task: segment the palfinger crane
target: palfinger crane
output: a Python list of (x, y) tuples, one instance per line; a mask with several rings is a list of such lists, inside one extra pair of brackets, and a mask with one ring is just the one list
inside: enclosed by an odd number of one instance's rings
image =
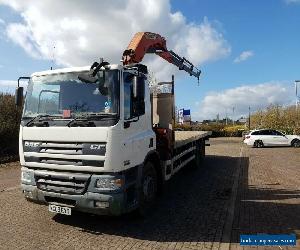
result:
[[(134, 36), (130, 42), (126, 50), (124, 50), (122, 57), (123, 66), (129, 67), (133, 65), (139, 64), (140, 66), (145, 54), (154, 53), (173, 65), (178, 66), (179, 70), (183, 70), (190, 74), (190, 76), (195, 76), (198, 80), (198, 84), (201, 71), (197, 68), (188, 60), (185, 57), (181, 57), (171, 50), (168, 50), (166, 44), (166, 39), (160, 35), (155, 33), (149, 32), (137, 32)], [(83, 75), (79, 76), (80, 79), (84, 81), (91, 82), (97, 81), (95, 77), (100, 68), (110, 64), (106, 62), (101, 58), (100, 63), (94, 62), (91, 67), (90, 74), (85, 76)]]
[(185, 57), (181, 57), (171, 50), (167, 50), (166, 42), (165, 38), (156, 33), (146, 32), (137, 32), (134, 36), (129, 44), (127, 48), (123, 53), (122, 59), (123, 61), (123, 66), (141, 62), (147, 53), (154, 53), (173, 65), (178, 66), (179, 70), (183, 70), (190, 74), (191, 76), (195, 76), (199, 82), (199, 76), (200, 78), (201, 71), (198, 69), (189, 61)]

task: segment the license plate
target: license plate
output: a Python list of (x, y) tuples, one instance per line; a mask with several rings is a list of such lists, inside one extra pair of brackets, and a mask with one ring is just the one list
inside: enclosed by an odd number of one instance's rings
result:
[(71, 208), (67, 207), (64, 207), (56, 205), (50, 204), (49, 207), (49, 211), (51, 212), (67, 215), (71, 215)]

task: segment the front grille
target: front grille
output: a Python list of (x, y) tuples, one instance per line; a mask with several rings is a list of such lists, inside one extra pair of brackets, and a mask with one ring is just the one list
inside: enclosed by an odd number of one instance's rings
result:
[(72, 143), (48, 142), (42, 142), (40, 146), (40, 153), (60, 154), (65, 154), (78, 155), (82, 154), (83, 150), (83, 144), (81, 143)]
[(43, 191), (55, 192), (59, 193), (68, 194), (84, 194), (86, 191), (90, 181), (90, 175), (88, 174), (61, 173), (58, 172), (42, 171), (35, 171), (35, 179), (37, 188)]
[(49, 164), (67, 165), (72, 165), (81, 166), (82, 164), (82, 160), (76, 160), (53, 158), (40, 158), (40, 161), (38, 162)]
[(79, 166), (89, 166), (104, 167), (104, 158), (106, 150), (106, 143), (87, 143), (79, 142), (81, 143), (69, 142), (52, 142), (46, 141), (38, 142), (24, 141), (24, 154), (26, 162), (30, 162), (46, 164), (66, 165)]

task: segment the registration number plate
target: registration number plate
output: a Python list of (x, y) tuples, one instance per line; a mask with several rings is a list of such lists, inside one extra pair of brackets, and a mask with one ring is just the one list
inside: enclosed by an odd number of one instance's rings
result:
[(49, 206), (49, 210), (50, 212), (62, 214), (67, 215), (71, 215), (71, 208), (67, 207), (57, 206), (59, 205), (50, 204)]

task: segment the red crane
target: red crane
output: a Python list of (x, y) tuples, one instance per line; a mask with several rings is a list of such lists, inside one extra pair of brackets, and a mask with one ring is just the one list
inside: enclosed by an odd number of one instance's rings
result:
[(171, 50), (167, 50), (166, 42), (165, 38), (157, 34), (149, 32), (137, 32), (134, 36), (129, 44), (127, 48), (123, 53), (122, 61), (123, 59), (123, 65), (128, 65), (138, 63), (140, 63), (143, 59), (146, 53), (154, 53), (164, 59), (168, 62), (176, 66), (181, 70), (188, 72), (191, 76), (195, 76), (199, 82), (199, 78), (201, 71), (198, 69), (190, 62), (185, 58), (178, 55)]

